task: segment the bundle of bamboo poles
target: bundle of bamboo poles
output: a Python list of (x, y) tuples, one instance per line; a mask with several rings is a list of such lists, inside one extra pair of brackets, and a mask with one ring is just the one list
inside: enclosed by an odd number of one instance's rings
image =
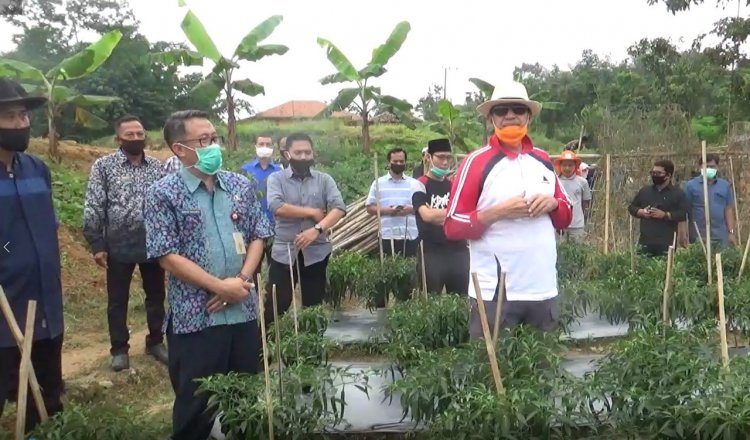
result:
[(368, 253), (376, 250), (378, 246), (378, 224), (377, 217), (366, 212), (366, 196), (348, 206), (347, 211), (347, 215), (331, 228), (330, 234), (330, 238), (333, 245), (333, 251), (344, 250), (358, 251)]

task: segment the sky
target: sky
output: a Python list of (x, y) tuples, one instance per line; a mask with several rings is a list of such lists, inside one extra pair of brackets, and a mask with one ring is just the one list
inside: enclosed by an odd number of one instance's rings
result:
[[(369, 61), (373, 49), (383, 43), (398, 22), (405, 20), (411, 23), (411, 31), (402, 48), (387, 65), (388, 73), (373, 81), (384, 93), (406, 99), (413, 104), (428, 92), (431, 84), (442, 84), (447, 67), (447, 97), (457, 103), (463, 102), (465, 93), (475, 89), (467, 78), (478, 77), (496, 84), (510, 80), (514, 66), (537, 62), (548, 67), (556, 65), (566, 69), (580, 59), (583, 50), (591, 49), (597, 54), (619, 60), (626, 58), (628, 46), (643, 38), (667, 37), (682, 47), (688, 47), (697, 35), (709, 32), (718, 19), (737, 13), (736, 4), (723, 11), (713, 0), (673, 16), (661, 3), (649, 7), (647, 0), (466, 0), (454, 1), (378, 0), (370, 2), (338, 0), (269, 0), (260, 2), (249, 0), (185, 0), (201, 20), (223, 55), (230, 55), (247, 32), (269, 16), (279, 14), (285, 19), (264, 43), (289, 46), (288, 54), (264, 58), (256, 63), (244, 63), (236, 78), (249, 78), (265, 86), (266, 94), (249, 99), (255, 110), (262, 111), (290, 100), (332, 100), (342, 85), (320, 85), (319, 79), (335, 71), (316, 40), (318, 36), (331, 40), (360, 69)], [(179, 27), (185, 11), (177, 6), (177, 0), (130, 0), (130, 4), (141, 23), (140, 31), (150, 40), (187, 41)], [(10, 37), (15, 31), (6, 23), (0, 22), (0, 52), (11, 49)]]

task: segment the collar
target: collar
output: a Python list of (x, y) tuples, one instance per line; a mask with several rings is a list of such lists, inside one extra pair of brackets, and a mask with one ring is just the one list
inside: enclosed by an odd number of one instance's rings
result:
[(407, 177), (403, 173), (399, 179), (395, 179), (391, 173), (390, 171), (384, 176), (386, 177), (391, 181), (398, 182), (405, 181)]
[(575, 180), (578, 175), (574, 173), (574, 174), (569, 177), (567, 177), (563, 174), (561, 172), (558, 176), (559, 179), (564, 180)]
[[(199, 178), (189, 171), (188, 167), (182, 167), (179, 172), (182, 179), (191, 194), (195, 193), (195, 192), (203, 183)], [(215, 175), (216, 185), (223, 190), (226, 191), (226, 185), (222, 177), (222, 173), (221, 171)]]
[[(131, 163), (128, 157), (122, 150), (122, 148), (118, 147), (117, 151), (114, 153), (120, 161), (122, 163), (127, 164), (131, 164)], [(147, 164), (147, 160), (146, 156), (144, 151), (144, 153), (142, 153), (140, 162), (136, 164), (131, 165), (138, 166)]]
[(492, 135), (489, 140), (489, 143), (492, 148), (497, 150), (501, 152), (510, 159), (514, 159), (522, 154), (527, 154), (531, 152), (534, 147), (532, 141), (528, 135), (523, 138), (521, 144), (522, 145), (520, 153), (509, 149), (502, 145), (497, 135)]
[[(261, 165), (260, 160), (261, 159), (257, 158), (247, 164), (248, 166), (253, 167), (258, 167), (262, 169), (263, 169)], [(268, 168), (275, 169), (280, 169), (279, 166), (273, 160), (269, 160), (268, 164)]]
[(312, 174), (313, 170), (308, 171), (306, 174), (302, 175), (298, 174), (294, 172), (291, 166), (287, 166), (289, 167), (283, 169), (283, 173), (284, 172), (286, 177), (292, 179), (290, 178), (295, 178), (300, 180), (304, 180), (305, 178), (312, 177)]
[(665, 187), (660, 189), (657, 185), (653, 184), (652, 185), (653, 188), (658, 192), (671, 190), (673, 185), (670, 183), (668, 183)]

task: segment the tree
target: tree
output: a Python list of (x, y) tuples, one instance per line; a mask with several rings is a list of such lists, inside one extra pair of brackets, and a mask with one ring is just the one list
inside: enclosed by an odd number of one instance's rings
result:
[(181, 24), (182, 30), (195, 49), (195, 52), (181, 49), (157, 53), (151, 58), (158, 63), (189, 66), (202, 65), (205, 59), (215, 64), (212, 71), (197, 85), (190, 91), (201, 99), (214, 100), (223, 92), (226, 105), (227, 123), (230, 150), (237, 149), (236, 122), (237, 98), (234, 92), (239, 92), (252, 97), (265, 93), (265, 87), (248, 79), (235, 79), (235, 70), (239, 68), (240, 61), (256, 62), (267, 56), (285, 54), (289, 49), (282, 45), (258, 45), (267, 38), (281, 22), (283, 17), (278, 15), (270, 17), (251, 30), (242, 40), (231, 57), (226, 57), (221, 54), (199, 19), (192, 11), (188, 10)]
[(484, 133), (484, 124), (478, 119), (476, 110), (471, 108), (463, 108), (459, 106), (454, 106), (450, 101), (443, 99), (438, 102), (437, 107), (437, 121), (429, 125), (429, 129), (445, 135), (449, 138), (452, 145), (465, 152), (470, 151), (471, 147), (475, 144), (480, 135)]
[(106, 34), (98, 41), (91, 44), (85, 49), (66, 59), (45, 73), (29, 64), (7, 58), (0, 58), (0, 76), (13, 77), (21, 81), (30, 81), (23, 86), (32, 91), (42, 90), (48, 99), (46, 112), (48, 123), (49, 154), (53, 157), (59, 158), (56, 120), (66, 108), (73, 108), (76, 122), (83, 125), (93, 127), (99, 127), (106, 125), (105, 121), (85, 109), (90, 107), (110, 104), (120, 98), (108, 96), (86, 95), (64, 86), (59, 83), (85, 77), (89, 75), (100, 67), (109, 57), (123, 35), (118, 31), (113, 31)]
[(409, 22), (403, 21), (396, 26), (384, 44), (374, 49), (370, 62), (362, 70), (357, 70), (343, 53), (331, 42), (322, 38), (317, 39), (319, 45), (326, 50), (327, 58), (338, 71), (319, 80), (324, 85), (328, 84), (354, 82), (357, 87), (348, 87), (340, 90), (337, 96), (327, 107), (325, 114), (329, 114), (334, 111), (347, 109), (352, 105), (359, 114), (362, 120), (362, 132), (363, 152), (370, 153), (370, 142), (369, 127), (372, 114), (376, 109), (383, 111), (387, 111), (397, 116), (406, 126), (414, 127), (410, 113), (412, 106), (406, 101), (387, 95), (381, 94), (380, 88), (368, 84), (369, 80), (379, 77), (386, 72), (385, 66), (388, 62), (400, 49), (410, 30)]
[(416, 108), (416, 110), (422, 113), (422, 120), (434, 122), (439, 121), (438, 108), (439, 102), (442, 100), (443, 92), (442, 86), (433, 83), (427, 95), (419, 99)]

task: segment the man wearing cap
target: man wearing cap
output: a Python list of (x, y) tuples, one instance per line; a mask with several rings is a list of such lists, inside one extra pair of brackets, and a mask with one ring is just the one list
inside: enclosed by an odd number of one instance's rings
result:
[(451, 188), (451, 182), (447, 177), (453, 161), (452, 149), (448, 139), (435, 139), (428, 142), (428, 152), (432, 166), (429, 171), (418, 179), (418, 188), (411, 198), (415, 210), (419, 236), (423, 242), (426, 288), (428, 292), (441, 293), (445, 287), (446, 292), (466, 296), (469, 282), (469, 251), (465, 240), (448, 240), (443, 230)]
[[(506, 291), (502, 313), (502, 326), (507, 328), (519, 324), (531, 325), (543, 331), (554, 331), (558, 326), (560, 310), (556, 265), (557, 253), (555, 231), (567, 228), (572, 220), (572, 206), (562, 187), (547, 153), (535, 147), (527, 133), (529, 121), (541, 111), (541, 103), (529, 100), (525, 86), (516, 81), (495, 88), (492, 99), (481, 104), (477, 110), (493, 124), (494, 131), (487, 146), (476, 150), (463, 159), (453, 183), (444, 228), (448, 240), (468, 240), (470, 252), (470, 271), (477, 274), (480, 290), (491, 326), (494, 321), (495, 303), (498, 299), (500, 273), (506, 272)], [(476, 300), (472, 299), (470, 333), (474, 339), (482, 335)], [(476, 298), (473, 284), (469, 289), (469, 296)]]
[(572, 150), (565, 150), (555, 161), (555, 167), (557, 171), (560, 182), (573, 207), (573, 218), (569, 227), (558, 232), (561, 240), (568, 240), (576, 242), (582, 242), (585, 237), (585, 218), (590, 206), (591, 198), (591, 191), (587, 181), (580, 174), (581, 161)]
[[(62, 411), (60, 396), (63, 388), (61, 357), (64, 330), (62, 302), (61, 268), (56, 218), (53, 205), (50, 170), (39, 158), (23, 152), (29, 147), (30, 131), (29, 112), (45, 104), (46, 98), (29, 96), (18, 82), (0, 76), (0, 208), (0, 285), (4, 290), (14, 316), (21, 330), (25, 329), (28, 302), (33, 299), (37, 304), (31, 353), (31, 359), (47, 411), (50, 416)], [(15, 400), (19, 378), (19, 368), (21, 356), (7, 319), (0, 320), (0, 416), (6, 401)], [(41, 421), (33, 400), (30, 396), (27, 402), (26, 433)]]

